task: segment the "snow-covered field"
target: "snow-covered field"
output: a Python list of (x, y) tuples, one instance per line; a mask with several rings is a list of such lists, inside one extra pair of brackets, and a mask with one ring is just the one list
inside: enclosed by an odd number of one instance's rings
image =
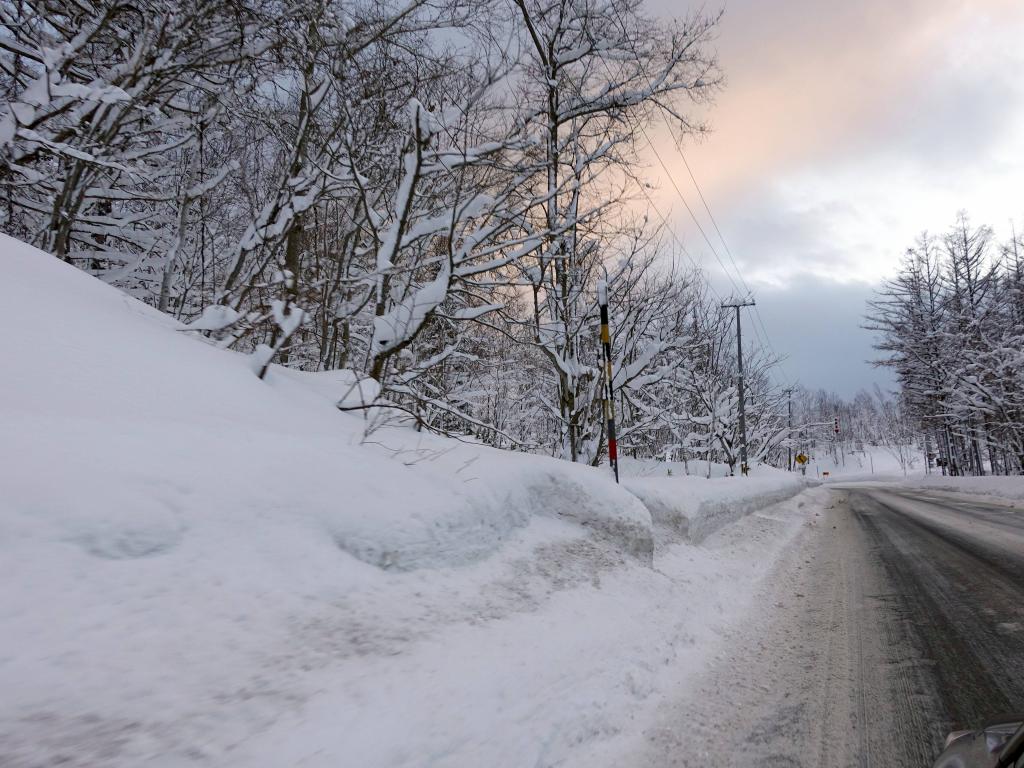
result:
[[(895, 481), (924, 475), (924, 456), (912, 447), (907, 447), (902, 450), (876, 445), (865, 445), (862, 450), (857, 450), (832, 453), (828, 445), (823, 442), (818, 449), (811, 451), (811, 459), (806, 468), (806, 477), (826, 482), (840, 480)], [(901, 452), (907, 461), (907, 467), (902, 466), (898, 457)]]
[[(364, 421), (333, 407), (350, 382), (342, 373), (299, 374), (276, 367), (260, 382), (245, 357), (210, 346), (169, 318), (4, 235), (0, 248), (10, 291), (0, 307), (4, 372), (0, 385), (3, 456), (0, 472), (0, 765), (72, 765), (458, 766), (595, 765), (601, 748), (643, 721), (715, 651), (721, 634), (744, 617), (752, 587), (799, 528), (805, 514), (795, 501), (725, 524), (801, 490), (794, 476), (768, 471), (755, 478), (630, 477), (618, 488), (605, 471), (389, 428), (364, 441)], [(697, 547), (664, 530), (704, 541)]]

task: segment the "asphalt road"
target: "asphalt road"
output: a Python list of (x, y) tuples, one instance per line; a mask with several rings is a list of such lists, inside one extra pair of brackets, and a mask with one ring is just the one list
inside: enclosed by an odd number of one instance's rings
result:
[(912, 646), (918, 664), (914, 675), (929, 700), (922, 703), (940, 732), (975, 724), (997, 713), (1024, 710), (1024, 511), (951, 498), (940, 494), (852, 490), (848, 492), (850, 511), (867, 537), (877, 566), (882, 569), (893, 604), (885, 619), (903, 623), (903, 633)]
[(1024, 511), (932, 492), (922, 493), (878, 486), (816, 491), (805, 531), (759, 592), (760, 614), (728, 641), (729, 649), (707, 675), (696, 695), (687, 695), (667, 711), (661, 727), (649, 732), (647, 752), (636, 764), (654, 766), (930, 766), (948, 731), (975, 724), (999, 712), (1024, 710)]

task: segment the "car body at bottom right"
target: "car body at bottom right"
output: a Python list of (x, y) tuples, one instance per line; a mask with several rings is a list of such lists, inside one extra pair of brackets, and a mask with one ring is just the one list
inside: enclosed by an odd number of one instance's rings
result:
[(977, 730), (952, 732), (947, 738), (945, 749), (933, 765), (933, 768), (1024, 768), (1024, 713), (1005, 715), (991, 719)]

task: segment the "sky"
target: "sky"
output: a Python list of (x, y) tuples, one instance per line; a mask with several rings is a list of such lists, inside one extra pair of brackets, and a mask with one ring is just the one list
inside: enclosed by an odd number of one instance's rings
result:
[[(894, 388), (889, 372), (871, 366), (871, 335), (859, 327), (872, 290), (895, 272), (905, 251), (920, 231), (943, 232), (963, 208), (975, 223), (991, 224), (1001, 238), (1024, 223), (1024, 2), (1017, 0), (729, 0), (715, 43), (726, 83), (706, 117), (713, 130), (705, 139), (685, 141), (681, 147), (729, 249), (722, 245), (667, 128), (656, 124), (649, 137), (732, 277), (728, 280), (650, 148), (645, 149), (657, 207), (666, 213), (677, 235), (722, 295), (750, 290), (758, 304), (748, 337), (785, 357), (779, 379), (852, 396), (859, 388)], [(649, 0), (651, 12), (665, 17), (680, 13), (678, 0)], [(743, 281), (736, 278), (728, 254), (734, 259)]]

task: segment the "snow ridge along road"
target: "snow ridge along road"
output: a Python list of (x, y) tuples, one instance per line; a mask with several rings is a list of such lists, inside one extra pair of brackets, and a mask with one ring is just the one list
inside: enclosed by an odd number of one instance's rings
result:
[(672, 510), (708, 536), (699, 547), (685, 543), (605, 471), (555, 459), (430, 436), (398, 423), (366, 437), (364, 418), (337, 410), (338, 398), (355, 397), (351, 371), (307, 373), (272, 366), (263, 382), (253, 375), (248, 356), (217, 348), (183, 332), (181, 324), (63, 262), (0, 234), (5, 276), (17, 287), (0, 306), (0, 325), (21, 330), (0, 337), (1, 358), (12, 362), (0, 381), (0, 438), (5, 449), (0, 478), (0, 767), (9, 768), (266, 767), (451, 768), (553, 766), (641, 728), (721, 646), (720, 631), (744, 620), (755, 584), (802, 526), (805, 514), (788, 501), (707, 534), (729, 517), (707, 511), (746, 511), (799, 489), (798, 478), (763, 467), (744, 481), (667, 475), (672, 467), (653, 462), (644, 481), (678, 501)]
[(1003, 712), (1024, 709), (1024, 514), (1004, 505), (953, 499), (943, 495), (874, 486), (821, 491), (825, 504), (781, 559), (758, 596), (761, 612), (731, 638), (729, 648), (691, 691), (664, 712), (659, 726), (647, 730), (630, 759), (631, 764), (651, 766), (928, 766), (940, 750), (945, 733)]

